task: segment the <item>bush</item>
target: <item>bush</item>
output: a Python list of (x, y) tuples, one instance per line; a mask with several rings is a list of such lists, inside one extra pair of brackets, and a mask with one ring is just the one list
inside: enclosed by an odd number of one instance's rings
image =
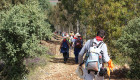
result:
[(2, 73), (3, 79), (10, 80), (20, 80), (27, 74), (27, 70), (25, 64), (23, 63), (25, 58), (37, 56), (38, 54), (42, 54), (46, 52), (46, 50), (43, 46), (39, 45), (40, 40), (48, 38), (52, 37), (51, 36), (50, 24), (45, 21), (46, 18), (44, 14), (38, 4), (38, 2), (33, 1), (25, 5), (22, 5), (22, 4), (12, 7), (9, 11), (3, 12), (0, 15), (1, 20), (0, 25), (0, 39), (1, 37), (0, 44), (0, 58), (4, 61), (6, 66), (5, 67), (4, 71)]
[(136, 79), (140, 79), (140, 18), (136, 18), (138, 19), (131, 20), (128, 24), (124, 29), (122, 35), (118, 40), (117, 43), (118, 47), (120, 47), (120, 51), (123, 52), (124, 55), (130, 57), (132, 61), (130, 65), (130, 67), (131, 69), (129, 74), (130, 78)]

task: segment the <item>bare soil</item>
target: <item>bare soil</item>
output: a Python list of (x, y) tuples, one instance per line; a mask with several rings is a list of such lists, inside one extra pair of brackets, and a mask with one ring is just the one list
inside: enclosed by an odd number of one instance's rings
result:
[(74, 60), (71, 56), (69, 59), (67, 63), (65, 64), (64, 65), (62, 55), (58, 55), (60, 56), (56, 56), (56, 57), (51, 59), (50, 62), (50, 64), (43, 68), (45, 69), (42, 70), (46, 70), (44, 74), (45, 75), (40, 76), (41, 80), (80, 80), (80, 78), (78, 78), (78, 77), (75, 72), (75, 71), (77, 67), (77, 66), (78, 65), (74, 64)]

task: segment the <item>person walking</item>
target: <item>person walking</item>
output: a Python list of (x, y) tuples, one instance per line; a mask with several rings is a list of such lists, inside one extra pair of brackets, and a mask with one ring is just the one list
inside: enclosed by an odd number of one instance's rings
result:
[[(114, 66), (111, 59), (110, 58), (108, 54), (107, 47), (107, 46), (103, 41), (103, 40), (105, 37), (105, 32), (104, 30), (100, 30), (97, 32), (97, 36), (96, 37), (92, 39), (87, 41), (81, 50), (78, 57), (79, 61), (79, 66), (83, 66), (81, 65), (85, 62), (84, 76), (84, 80), (104, 80), (104, 74), (106, 74), (106, 70), (103, 69), (105, 69), (103, 63), (108, 63), (108, 65), (112, 70)], [(83, 61), (83, 57), (86, 52), (86, 56), (84, 60)], [(96, 54), (97, 53), (99, 54)]]
[(78, 64), (78, 57), (79, 53), (81, 50), (83, 45), (83, 41), (81, 39), (81, 35), (78, 33), (76, 33), (76, 38), (74, 38), (74, 51), (75, 59), (75, 63)]
[(71, 30), (70, 37), (70, 46), (72, 47), (74, 35), (72, 31)]
[(69, 57), (69, 43), (66, 38), (65, 36), (64, 39), (63, 39), (61, 44), (60, 47), (60, 53), (63, 53), (64, 63), (66, 63)]

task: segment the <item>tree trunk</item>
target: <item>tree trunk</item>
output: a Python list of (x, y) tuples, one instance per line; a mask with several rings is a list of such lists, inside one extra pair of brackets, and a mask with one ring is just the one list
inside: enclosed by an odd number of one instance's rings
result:
[(79, 33), (79, 20), (77, 20), (77, 33)]
[(73, 30), (73, 24), (72, 26), (72, 32)]
[(64, 31), (64, 26), (63, 28), (63, 33)]
[(69, 27), (69, 32), (67, 33), (70, 33), (70, 24)]
[(12, 0), (12, 4), (15, 5), (15, 0)]

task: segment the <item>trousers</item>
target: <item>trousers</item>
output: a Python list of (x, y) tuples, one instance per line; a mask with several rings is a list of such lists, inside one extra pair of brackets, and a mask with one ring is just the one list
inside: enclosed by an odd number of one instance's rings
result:
[(78, 59), (79, 53), (81, 50), (81, 48), (74, 48), (75, 61), (75, 63), (78, 63)]
[(69, 57), (69, 53), (65, 52), (67, 53), (63, 53), (64, 62), (68, 62), (67, 61)]

